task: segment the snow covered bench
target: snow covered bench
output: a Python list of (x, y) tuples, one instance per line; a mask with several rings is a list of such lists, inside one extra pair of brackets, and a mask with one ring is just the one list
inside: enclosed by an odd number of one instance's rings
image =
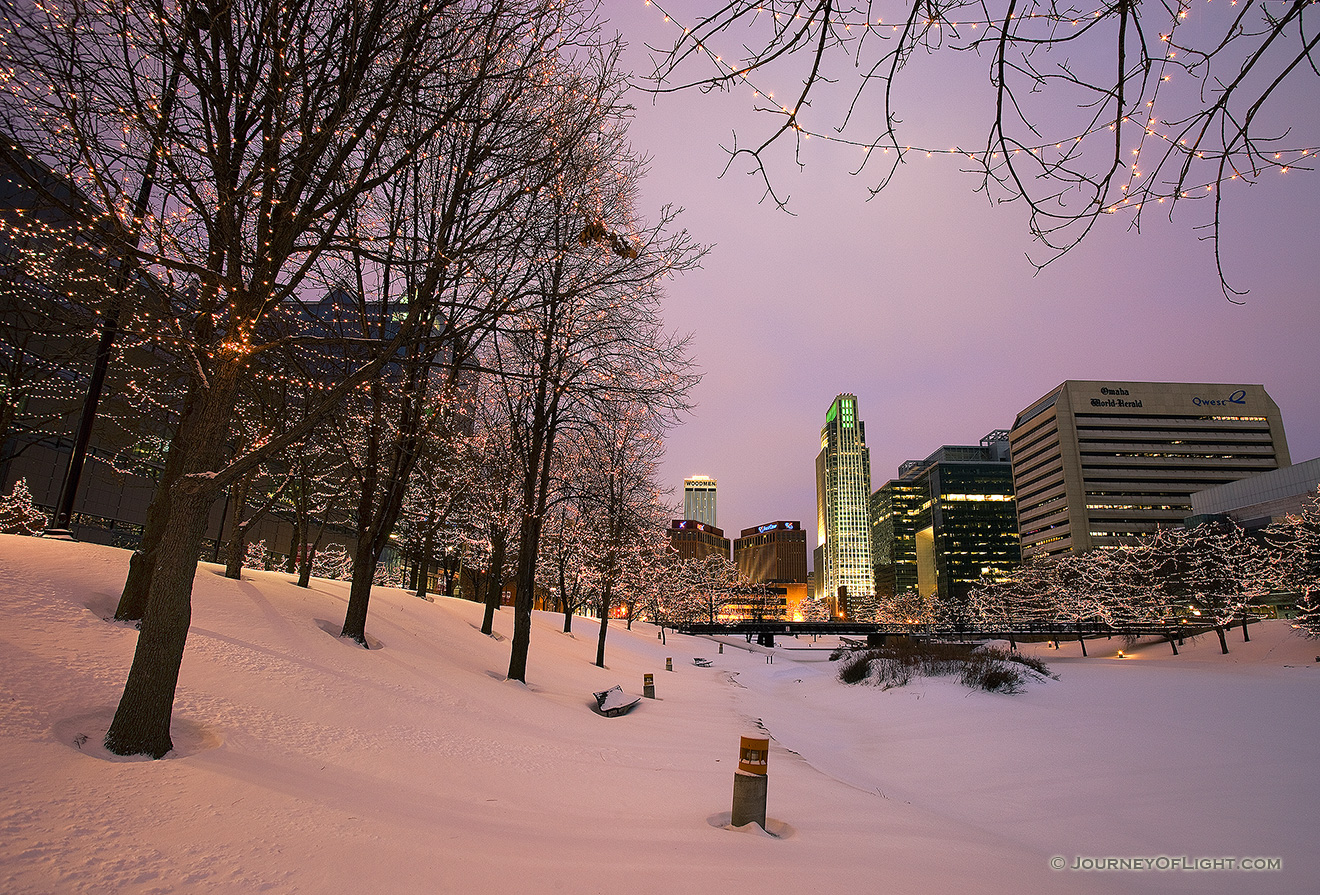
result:
[(600, 713), (610, 717), (618, 716), (626, 713), (640, 701), (640, 697), (630, 696), (624, 693), (618, 684), (606, 690), (594, 693)]
[(697, 667), (711, 667), (712, 660), (706, 658), (696, 657), (692, 660)]

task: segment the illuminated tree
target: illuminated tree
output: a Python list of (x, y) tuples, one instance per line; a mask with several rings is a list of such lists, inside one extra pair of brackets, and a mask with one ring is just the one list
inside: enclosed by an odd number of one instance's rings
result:
[[(479, 92), (500, 79), (523, 78), (529, 46), (538, 57), (581, 34), (579, 8), (523, 0), (490, 7), (386, 0), (365, 5), (308, 0), (130, 5), (73, 0), (56, 4), (6, 4), (0, 58), (6, 71), (0, 126), (88, 196), (102, 216), (83, 223), (106, 232), (105, 256), (137, 265), (161, 283), (165, 300), (149, 314), (152, 336), (187, 361), (188, 390), (170, 452), (165, 537), (156, 550), (135, 659), (106, 744), (113, 753), (162, 755), (171, 748), (168, 723), (190, 616), (191, 586), (209, 510), (223, 488), (313, 430), (320, 418), (435, 322), (435, 306), (411, 302), (388, 341), (319, 393), (303, 415), (262, 445), (236, 444), (231, 431), (241, 384), (258, 356), (276, 347), (264, 341), (267, 323), (282, 315), (291, 321), (290, 304), (344, 247), (349, 217), (433, 145), (438, 134), (481, 109)], [(358, 226), (352, 232), (353, 249), (389, 235)], [(153, 183), (148, 209), (135, 201)], [(299, 336), (278, 335), (281, 351)]]
[(1238, 620), (1242, 622), (1244, 637), (1248, 636), (1246, 617), (1250, 604), (1268, 592), (1268, 568), (1262, 546), (1234, 522), (1208, 522), (1192, 528), (1173, 527), (1159, 530), (1151, 546), (1155, 561), (1154, 575), (1166, 600), (1193, 624), (1214, 628), (1224, 655), (1229, 652), (1224, 629)]
[(537, 565), (545, 571), (545, 587), (555, 594), (559, 610), (564, 615), (563, 632), (571, 634), (573, 614), (587, 606), (601, 587), (597, 570), (590, 562), (590, 556), (599, 548), (590, 538), (587, 527), (578, 509), (567, 500), (561, 500), (548, 516), (547, 525), (543, 532), (542, 562)]
[(14, 484), (9, 495), (0, 497), (0, 534), (17, 534), (33, 536), (41, 534), (45, 527), (46, 515), (33, 505), (31, 496), (24, 479), (18, 479)]
[[(781, 203), (771, 171), (777, 146), (797, 158), (807, 137), (858, 147), (857, 171), (880, 167), (872, 177), (877, 192), (890, 182), (898, 165), (914, 153), (949, 155), (974, 174), (990, 202), (1025, 202), (1032, 232), (1052, 258), (1076, 244), (1105, 213), (1139, 226), (1143, 214), (1197, 200), (1209, 205), (1199, 218), (1213, 240), (1218, 269), (1222, 201), (1232, 181), (1251, 182), (1267, 173), (1310, 167), (1320, 141), (1314, 116), (1319, 33), (1304, 26), (1311, 0), (1143, 4), (1127, 0), (1080, 5), (1014, 0), (906, 0), (892, 4), (830, 0), (732, 0), (676, 25), (674, 46), (656, 52), (653, 88), (664, 92), (692, 87), (742, 92), (767, 120), (765, 131), (749, 140), (734, 138), (729, 166), (743, 162), (764, 179), (767, 195)], [(925, 146), (903, 131), (903, 103), (924, 95), (923, 81), (956, 77), (957, 60), (941, 58), (950, 53), (975, 54), (989, 75), (983, 101), (975, 131)], [(799, 85), (773, 94), (785, 81)]]
[(480, 437), (474, 456), (477, 477), (482, 483), (475, 493), (475, 505), (472, 512), (475, 527), (480, 527), (481, 552), (487, 559), (481, 596), (484, 604), (482, 633), (489, 636), (493, 633), (494, 613), (500, 610), (508, 556), (517, 553), (517, 530), (522, 514), (518, 501), (521, 493), (519, 468), (510, 449), (512, 422), (507, 415), (502, 396), (503, 385), (493, 377), (485, 377), (478, 388), (478, 394), (473, 403), (474, 428)]
[(825, 622), (830, 621), (829, 606), (823, 601), (813, 597), (809, 597), (801, 602), (799, 609), (803, 621), (816, 622)]
[(883, 624), (902, 625), (916, 628), (934, 624), (939, 616), (937, 602), (930, 596), (923, 596), (915, 589), (909, 589), (892, 597), (882, 598), (878, 601), (875, 620)]
[(1309, 497), (1299, 514), (1291, 514), (1266, 528), (1265, 536), (1270, 552), (1269, 576), (1294, 595), (1298, 622), (1311, 637), (1320, 637), (1320, 489)]
[(634, 606), (651, 583), (645, 558), (656, 550), (662, 522), (671, 509), (660, 498), (658, 466), (663, 450), (664, 417), (656, 405), (621, 394), (619, 399), (598, 405), (598, 415), (574, 433), (576, 463), (572, 464), (573, 474), (566, 484), (583, 517), (584, 528), (591, 532), (590, 542), (594, 545), (588, 560), (595, 573), (599, 627), (596, 664), (603, 668), (609, 617), (615, 605)]
[(725, 606), (740, 599), (737, 595), (739, 579), (737, 568), (727, 557), (714, 553), (700, 558), (689, 558), (676, 561), (665, 583), (669, 623), (674, 626), (689, 623), (717, 623)]

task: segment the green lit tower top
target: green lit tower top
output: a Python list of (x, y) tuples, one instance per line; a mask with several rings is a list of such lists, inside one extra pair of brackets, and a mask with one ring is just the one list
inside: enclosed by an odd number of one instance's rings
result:
[(874, 594), (869, 518), (870, 480), (869, 450), (866, 445), (864, 423), (859, 419), (856, 396), (842, 393), (831, 403), (821, 435), (821, 449), (816, 461), (818, 507), (818, 543), (815, 572), (819, 597), (830, 598), (838, 596), (841, 587), (846, 587), (849, 603)]

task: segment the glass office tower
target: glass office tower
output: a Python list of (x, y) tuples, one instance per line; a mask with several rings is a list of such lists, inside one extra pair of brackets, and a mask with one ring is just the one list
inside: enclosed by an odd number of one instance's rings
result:
[(870, 479), (869, 451), (866, 445), (864, 423), (859, 419), (856, 396), (841, 393), (829, 407), (821, 434), (821, 448), (816, 461), (818, 508), (818, 542), (815, 572), (819, 598), (829, 600), (846, 593), (846, 601), (840, 601), (839, 610), (846, 611), (846, 603), (873, 596), (874, 590), (869, 519)]

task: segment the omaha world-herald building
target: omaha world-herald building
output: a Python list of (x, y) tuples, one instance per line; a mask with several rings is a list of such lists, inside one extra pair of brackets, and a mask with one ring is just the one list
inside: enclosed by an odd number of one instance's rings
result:
[(1163, 527), (1179, 525), (1192, 513), (1192, 493), (1291, 464), (1279, 408), (1260, 385), (1068, 380), (1018, 414), (1009, 436), (1023, 558), (1115, 546)]

